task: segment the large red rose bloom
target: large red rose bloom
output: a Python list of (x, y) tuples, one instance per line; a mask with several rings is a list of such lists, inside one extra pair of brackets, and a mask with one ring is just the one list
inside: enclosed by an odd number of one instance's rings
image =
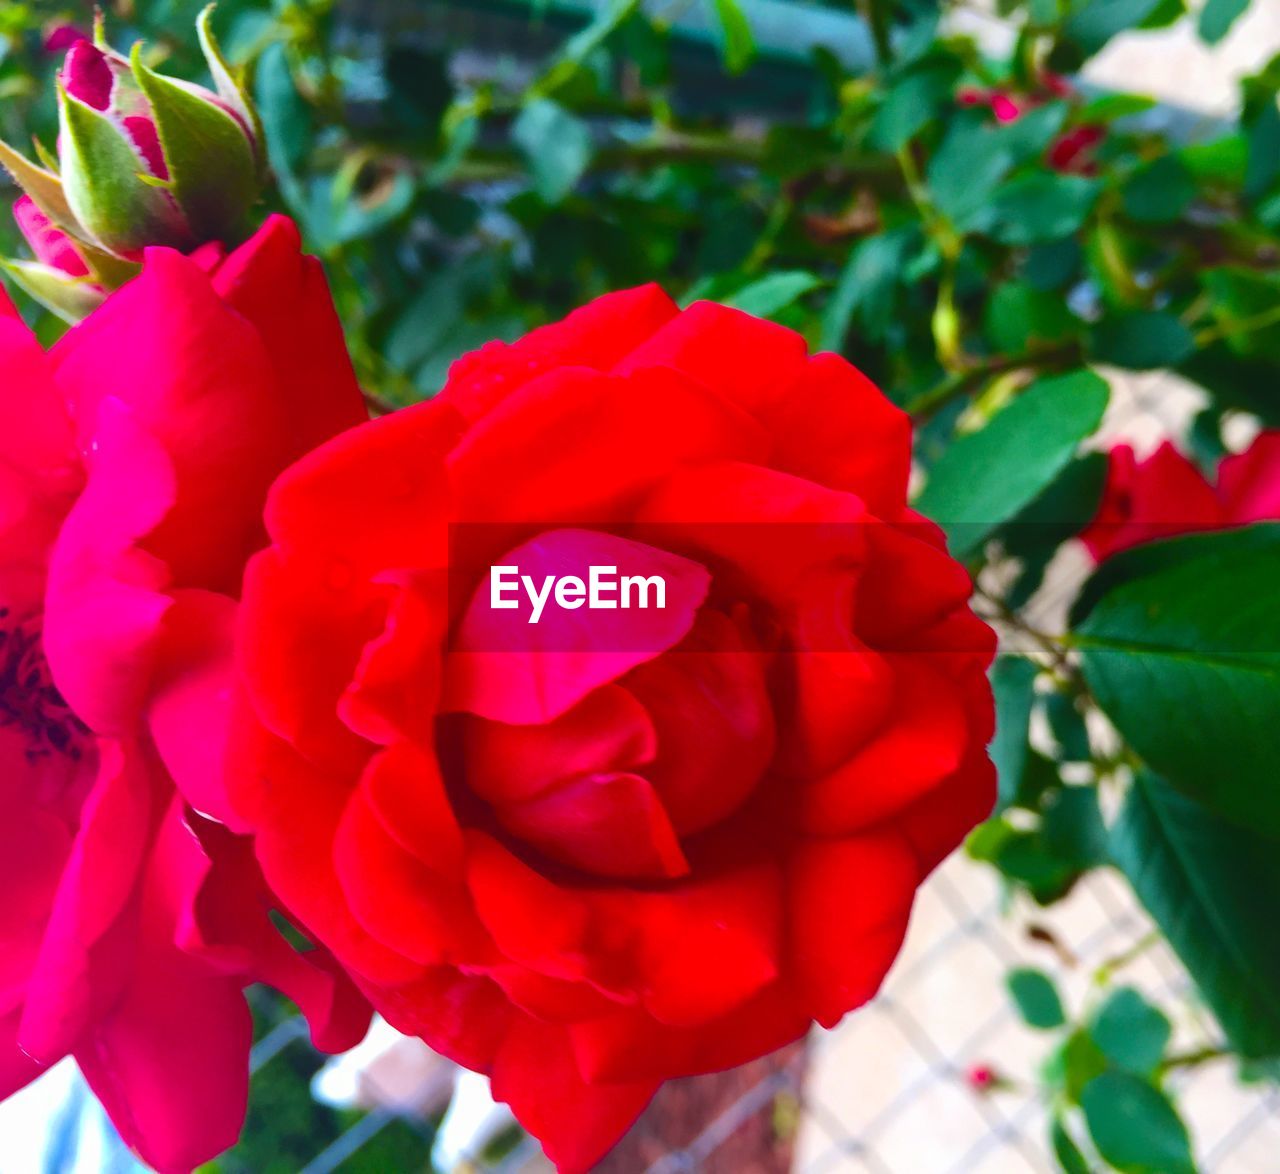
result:
[[(266, 517), (273, 545), (250, 563), (237, 635), (242, 686), (225, 818), (254, 836), (262, 869), (281, 898), (340, 959), (391, 1023), (492, 1078), (493, 1087), (564, 1171), (587, 1168), (620, 1136), (664, 1079), (737, 1065), (836, 1020), (874, 994), (898, 951), (918, 883), (992, 806), (994, 778), (985, 750), (994, 715), (985, 675), (995, 638), (968, 610), (969, 576), (946, 554), (939, 531), (906, 508), (910, 422), (842, 358), (809, 354), (798, 334), (707, 302), (682, 312), (655, 286), (609, 296), (511, 346), (495, 343), (459, 362), (439, 398), (349, 431), (293, 465), (273, 486)], [(515, 565), (536, 579), (601, 565), (666, 581), (666, 607), (647, 611), (556, 610), (541, 621), (490, 607), (490, 566)]]

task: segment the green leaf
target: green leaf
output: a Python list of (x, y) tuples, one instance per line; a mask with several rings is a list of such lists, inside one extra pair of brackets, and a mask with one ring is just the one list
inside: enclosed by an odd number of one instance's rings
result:
[(265, 136), (270, 162), (277, 175), (292, 176), (304, 162), (309, 154), (313, 131), (310, 109), (303, 100), (294, 83), (284, 46), (274, 42), (265, 48), (259, 58), (255, 73), (255, 97), (265, 128)]
[(1244, 194), (1250, 199), (1257, 199), (1265, 194), (1280, 172), (1280, 109), (1274, 96), (1269, 96), (1250, 125), (1247, 135), (1248, 149), (1248, 159), (1244, 184)]
[(958, 120), (930, 161), (925, 174), (931, 199), (960, 229), (967, 229), (981, 218), (998, 185), (1015, 166), (1043, 154), (1061, 130), (1068, 112), (1065, 103), (1052, 102), (1028, 111), (1014, 122), (992, 126), (985, 120)]
[(512, 137), (528, 161), (535, 189), (545, 202), (552, 205), (559, 203), (573, 190), (590, 162), (593, 146), (590, 131), (584, 122), (550, 99), (538, 98), (524, 107), (513, 126)]
[(824, 350), (841, 351), (853, 321), (858, 320), (867, 341), (877, 341), (882, 338), (893, 314), (895, 303), (894, 293), (900, 281), (905, 262), (918, 237), (916, 227), (911, 226), (893, 230), (862, 240), (852, 249), (823, 314), (819, 347)]
[(813, 273), (803, 270), (792, 270), (772, 273), (739, 289), (723, 300), (726, 304), (758, 317), (768, 318), (789, 306), (822, 284), (822, 280)]
[(258, 195), (258, 166), (252, 142), (242, 124), (226, 110), (183, 85), (150, 70), (141, 60), (142, 41), (134, 44), (131, 65), (134, 78), (150, 104), (169, 174), (169, 188), (182, 210), (195, 238), (237, 243), (246, 213)]
[(1017, 968), (1006, 974), (1006, 986), (1024, 1021), (1031, 1027), (1042, 1030), (1049, 1030), (1062, 1026), (1066, 1021), (1060, 997), (1051, 979), (1042, 971), (1031, 968)]
[(1275, 932), (1276, 894), (1280, 892), (1280, 854), (1274, 841), (1226, 822), (1151, 775), (1139, 775), (1131, 786), (1111, 834), (1111, 856), (1191, 975), (1235, 1050), (1247, 1058), (1262, 1059), (1280, 1056), (1280, 936)]
[(1095, 1078), (1082, 1090), (1081, 1101), (1090, 1133), (1102, 1157), (1123, 1174), (1196, 1174), (1188, 1134), (1174, 1107), (1164, 1093), (1142, 1079), (1127, 1072), (1108, 1071)]
[(1103, 318), (1092, 332), (1092, 354), (1098, 361), (1133, 370), (1142, 370), (1175, 366), (1194, 353), (1196, 346), (1193, 334), (1176, 316), (1163, 311), (1139, 311)]
[(1139, 25), (1159, 7), (1161, 0), (1086, 0), (1083, 4), (1077, 3), (1065, 26), (1065, 34), (1079, 45), (1088, 56), (1096, 53), (1115, 35)]
[(1055, 1156), (1064, 1174), (1091, 1174), (1090, 1169), (1079, 1147), (1069, 1133), (1061, 1117), (1055, 1116), (1051, 1124), (1050, 1135), (1051, 1145)]
[(931, 61), (904, 75), (890, 87), (868, 130), (868, 143), (877, 149), (894, 153), (933, 121), (935, 111), (945, 102), (949, 101), (958, 75), (958, 65)]
[(1080, 1093), (1088, 1083), (1107, 1070), (1107, 1059), (1084, 1030), (1077, 1028), (1069, 1033), (1061, 1045), (1052, 1052), (1040, 1070), (1043, 1083), (1055, 1091), (1060, 1090), (1068, 1101), (1074, 1103), (1079, 1101)]
[(1098, 427), (1108, 400), (1108, 386), (1098, 374), (1083, 370), (1038, 380), (994, 416), (984, 429), (956, 440), (937, 461), (916, 504), (921, 511), (942, 525), (957, 556), (973, 553), (994, 530), (1034, 500), (1070, 462), (1080, 442)]
[(1088, 1029), (1093, 1040), (1114, 1066), (1147, 1078), (1157, 1070), (1169, 1041), (1172, 1029), (1168, 1018), (1132, 987), (1121, 987), (1112, 991), (1093, 1016)]
[(1069, 236), (1081, 228), (1097, 200), (1101, 189), (1098, 181), (1086, 177), (1040, 172), (1012, 181), (999, 190), (982, 215), (976, 218), (975, 225), (997, 240), (1010, 245), (1026, 245), (1053, 242)]
[(1021, 657), (1000, 656), (989, 671), (996, 707), (996, 731), (990, 746), (990, 756), (997, 770), (998, 788), (998, 811), (1018, 802), (1029, 756), (1028, 730), (1034, 693), (1034, 683), (1039, 670), (1033, 662)]
[(1275, 365), (1260, 359), (1241, 357), (1224, 343), (1218, 343), (1194, 354), (1179, 367), (1179, 373), (1206, 390), (1219, 407), (1235, 407), (1258, 416), (1269, 427), (1280, 427), (1280, 395), (1275, 384)]
[(640, 8), (640, 0), (611, 0), (599, 8), (595, 17), (589, 24), (567, 41), (553, 65), (533, 89), (534, 94), (549, 94), (571, 79), (586, 60)]
[(1156, 107), (1159, 103), (1153, 98), (1141, 95), (1117, 93), (1105, 93), (1092, 98), (1079, 109), (1077, 117), (1081, 124), (1112, 121), (1122, 118), (1127, 118), (1144, 113)]
[(1105, 864), (1108, 859), (1107, 832), (1101, 816), (1096, 788), (1092, 786), (1063, 786), (1046, 795), (1042, 820), (1042, 829), (1045, 843), (1057, 858), (1078, 872)]
[(1110, 559), (1081, 595), (1098, 601), (1075, 630), (1083, 671), (1097, 701), (1135, 751), (1168, 780), (1242, 826), (1280, 834), (1280, 629), (1275, 590), (1280, 580), (1280, 524), (1271, 523), (1230, 531), (1192, 535), (1137, 548)]
[(755, 42), (749, 22), (738, 0), (712, 0), (720, 30), (722, 58), (728, 71), (733, 74), (741, 73), (751, 62), (755, 54)]
[(1039, 344), (1050, 344), (1070, 338), (1082, 325), (1069, 310), (1066, 301), (1060, 294), (1037, 289), (1028, 283), (1012, 281), (997, 286), (988, 303), (984, 318), (984, 330), (1003, 354), (1021, 355)]
[(1041, 586), (1045, 570), (1061, 544), (1079, 533), (1096, 515), (1106, 478), (1108, 461), (1104, 453), (1092, 452), (1073, 459), (1042, 493), (999, 530), (998, 536), (1006, 553), (1019, 559), (1022, 564), (1021, 572), (1008, 591), (1005, 601), (1013, 609), (1021, 608)]
[(1124, 210), (1131, 219), (1144, 223), (1164, 223), (1178, 220), (1196, 195), (1195, 183), (1185, 165), (1175, 155), (1166, 155), (1138, 168), (1124, 185), (1122, 195)]
[(1199, 35), (1207, 44), (1216, 44), (1225, 37), (1236, 20), (1240, 16), (1248, 9), (1250, 0), (1207, 0), (1199, 15), (1198, 26)]

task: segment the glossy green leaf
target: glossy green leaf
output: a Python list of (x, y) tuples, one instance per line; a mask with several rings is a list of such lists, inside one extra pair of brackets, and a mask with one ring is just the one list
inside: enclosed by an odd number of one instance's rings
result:
[(1038, 380), (997, 413), (981, 431), (957, 439), (934, 465), (916, 507), (944, 526), (953, 550), (960, 556), (973, 552), (998, 527), (1034, 500), (1070, 462), (1080, 442), (1098, 427), (1108, 399), (1108, 386), (1099, 375), (1084, 370)]
[(1052, 1120), (1050, 1131), (1050, 1140), (1052, 1148), (1063, 1174), (1091, 1174), (1090, 1169), (1078, 1145), (1071, 1136), (1061, 1118), (1056, 1116)]
[(1123, 185), (1122, 194), (1124, 211), (1131, 219), (1143, 223), (1165, 223), (1176, 220), (1184, 213), (1196, 194), (1194, 180), (1184, 164), (1174, 155), (1165, 155), (1138, 168)]
[(1062, 1026), (1065, 1022), (1065, 1015), (1059, 995), (1052, 981), (1044, 972), (1031, 968), (1017, 968), (1006, 974), (1006, 986), (1024, 1021), (1033, 1028), (1047, 1030)]
[(1066, 35), (1079, 44), (1086, 53), (1091, 55), (1100, 49), (1115, 35), (1140, 25), (1159, 7), (1161, 0), (1086, 0), (1073, 5), (1073, 11), (1065, 26)]
[(1228, 823), (1151, 775), (1143, 775), (1133, 781), (1111, 835), (1111, 856), (1182, 961), (1234, 1047), (1244, 1056), (1259, 1059), (1280, 1056), (1280, 936), (1276, 932), (1276, 903), (1280, 888), (1280, 853), (1274, 840)]
[(1028, 729), (1034, 696), (1034, 683), (1039, 671), (1032, 661), (1017, 656), (1000, 656), (989, 671), (996, 707), (996, 732), (990, 746), (990, 754), (997, 771), (998, 787), (998, 810), (1018, 802), (1029, 755)]
[(593, 150), (590, 130), (584, 122), (550, 99), (536, 99), (523, 108), (512, 129), (512, 137), (527, 159), (535, 189), (547, 204), (558, 204), (573, 190), (589, 164)]
[(1227, 35), (1235, 21), (1248, 9), (1250, 0), (1206, 0), (1198, 19), (1198, 30), (1201, 37), (1206, 43), (1216, 44)]
[(821, 279), (810, 271), (794, 270), (773, 273), (739, 289), (734, 293), (723, 299), (726, 304), (762, 318), (768, 318), (789, 306), (821, 285)]
[(1076, 630), (1084, 674), (1096, 700), (1136, 752), (1171, 782), (1242, 825), (1280, 836), (1280, 615), (1275, 588), (1280, 581), (1280, 524), (1264, 524), (1240, 530), (1193, 535), (1139, 547), (1109, 560), (1083, 593), (1085, 601), (1097, 600)]
[(747, 68), (755, 54), (755, 42), (747, 16), (738, 0), (712, 0), (720, 31), (721, 53), (726, 67), (730, 73), (739, 73)]
[(1088, 1029), (1093, 1040), (1113, 1065), (1141, 1076), (1150, 1076), (1158, 1067), (1169, 1042), (1172, 1030), (1169, 1019), (1132, 987), (1119, 987), (1109, 993), (1106, 999), (1092, 1017)]
[(1081, 228), (1097, 200), (1101, 190), (1097, 181), (1086, 177), (1040, 172), (1012, 181), (1001, 188), (976, 220), (976, 225), (997, 240), (1010, 245), (1028, 245), (1057, 241), (1073, 234)]
[(1092, 331), (1092, 354), (1098, 361), (1129, 369), (1141, 370), (1176, 366), (1194, 353), (1196, 344), (1191, 331), (1174, 315), (1164, 311), (1140, 311), (1104, 318)]
[(1081, 1102), (1091, 1136), (1101, 1155), (1122, 1174), (1196, 1174), (1187, 1131), (1167, 1095), (1133, 1073), (1109, 1071), (1098, 1076), (1082, 1089)]

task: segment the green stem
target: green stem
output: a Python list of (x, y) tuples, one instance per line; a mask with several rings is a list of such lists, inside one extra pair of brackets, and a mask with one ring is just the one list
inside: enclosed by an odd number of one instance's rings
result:
[(1203, 348), (1222, 339), (1263, 329), (1280, 323), (1280, 304), (1248, 318), (1240, 319), (1205, 328), (1195, 335), (1196, 347)]

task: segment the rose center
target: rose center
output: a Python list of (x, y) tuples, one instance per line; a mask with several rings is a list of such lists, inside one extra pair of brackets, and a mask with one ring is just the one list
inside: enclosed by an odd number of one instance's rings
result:
[(59, 754), (74, 760), (81, 757), (87, 729), (71, 710), (53, 683), (43, 649), (41, 624), (38, 616), (15, 621), (8, 608), (0, 608), (0, 727), (19, 730), (25, 737), (27, 758), (33, 761)]

